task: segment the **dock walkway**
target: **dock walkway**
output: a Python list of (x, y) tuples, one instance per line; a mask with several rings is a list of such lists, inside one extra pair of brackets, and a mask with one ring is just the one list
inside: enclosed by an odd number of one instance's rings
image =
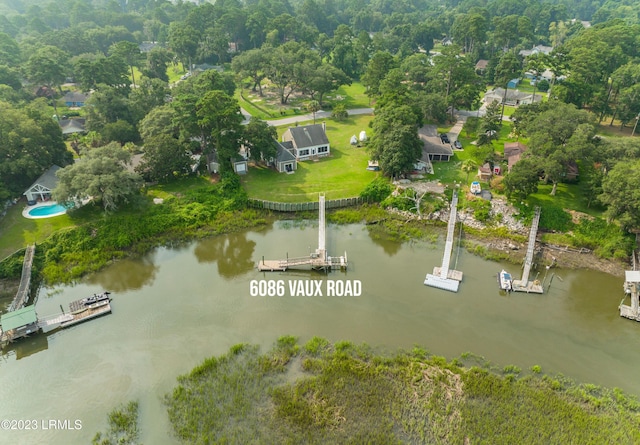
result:
[(450, 269), (450, 261), (453, 248), (455, 227), (457, 216), (457, 206), (458, 198), (457, 193), (454, 189), (454, 191), (450, 208), (450, 213), (442, 265), (441, 267), (434, 267), (433, 274), (427, 274), (424, 283), (424, 285), (454, 292), (458, 291), (460, 281), (462, 280), (463, 272)]
[(9, 312), (21, 309), (25, 306), (28, 300), (29, 293), (31, 282), (31, 277), (32, 265), (35, 252), (35, 245), (31, 245), (26, 248), (24, 258), (20, 284), (16, 296), (8, 309)]
[(319, 195), (319, 218), (318, 241), (318, 248), (308, 256), (291, 258), (288, 257), (282, 260), (268, 260), (262, 259), (257, 265), (258, 270), (266, 272), (285, 271), (290, 268), (303, 267), (308, 267), (319, 270), (335, 270), (339, 269), (343, 270), (347, 268), (348, 263), (346, 251), (344, 256), (331, 257), (327, 255), (326, 244), (326, 227), (325, 204), (325, 195)]
[(543, 288), (541, 283), (537, 280), (529, 281), (529, 277), (532, 265), (533, 265), (533, 257), (535, 249), (536, 239), (541, 212), (541, 208), (536, 206), (534, 217), (530, 231), (528, 245), (524, 265), (523, 274), (521, 280), (513, 280), (512, 285), (512, 290), (517, 292), (538, 293), (543, 293)]

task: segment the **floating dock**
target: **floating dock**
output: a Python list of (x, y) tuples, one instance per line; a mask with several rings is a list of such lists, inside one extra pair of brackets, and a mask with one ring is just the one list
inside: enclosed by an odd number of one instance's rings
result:
[(288, 258), (281, 260), (266, 260), (263, 258), (257, 265), (258, 270), (266, 272), (285, 271), (290, 268), (307, 267), (317, 270), (346, 270), (348, 265), (347, 255), (345, 251), (344, 256), (331, 256), (327, 255), (326, 246), (326, 230), (325, 207), (325, 195), (319, 195), (319, 219), (318, 248), (308, 256), (302, 257)]
[(111, 313), (111, 299), (107, 296), (110, 295), (106, 292), (100, 295), (102, 299), (87, 305), (87, 299), (76, 300), (69, 303), (69, 313), (65, 313), (44, 317), (38, 317), (36, 313), (35, 306), (30, 306), (1, 315), (0, 322), (2, 329), (0, 329), (0, 344), (14, 341), (32, 334), (70, 327), (80, 323)]
[(537, 234), (541, 212), (541, 207), (536, 207), (534, 217), (530, 231), (527, 252), (524, 265), (523, 274), (521, 280), (512, 280), (512, 291), (531, 293), (543, 293), (543, 286), (539, 280), (529, 281), (529, 277), (532, 266)]
[(450, 215), (448, 224), (446, 244), (441, 267), (434, 267), (433, 274), (427, 274), (424, 283), (424, 285), (454, 292), (458, 291), (460, 280), (462, 282), (463, 272), (449, 269), (450, 262), (453, 246), (455, 226), (457, 217), (457, 206), (458, 198), (457, 193), (454, 189), (450, 210)]

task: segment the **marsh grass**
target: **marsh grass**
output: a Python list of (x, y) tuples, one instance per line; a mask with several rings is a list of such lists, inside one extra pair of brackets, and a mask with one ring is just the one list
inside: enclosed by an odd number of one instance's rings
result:
[(138, 411), (139, 407), (137, 401), (131, 401), (126, 405), (120, 406), (111, 411), (108, 415), (108, 419), (109, 427), (106, 433), (98, 432), (94, 437), (92, 441), (92, 445), (134, 445), (138, 444), (139, 433), (138, 424)]
[[(476, 443), (507, 444), (591, 443), (602, 444), (638, 443), (640, 439), (640, 403), (618, 389), (612, 390), (588, 384), (579, 384), (559, 375), (545, 375), (538, 369), (524, 373), (512, 364), (491, 371), (489, 364), (468, 353), (451, 363), (442, 357), (434, 356), (419, 347), (389, 355), (380, 354), (368, 346), (342, 342), (331, 344), (324, 339), (314, 338), (300, 347), (292, 336), (284, 337), (268, 352), (261, 354), (255, 346), (239, 345), (222, 357), (207, 359), (189, 374), (178, 378), (178, 386), (165, 398), (175, 435), (186, 443), (270, 443), (321, 444), (327, 443), (442, 444)], [(284, 378), (291, 367), (297, 367), (294, 380)], [(480, 366), (462, 367), (461, 362), (478, 361)]]

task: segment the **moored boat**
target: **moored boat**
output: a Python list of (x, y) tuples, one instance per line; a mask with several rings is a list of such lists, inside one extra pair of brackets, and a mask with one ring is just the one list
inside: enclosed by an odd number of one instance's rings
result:
[(473, 181), (470, 186), (470, 192), (474, 194), (478, 194), (481, 193), (482, 189), (481, 188), (481, 184), (477, 181)]
[(89, 306), (94, 305), (99, 303), (104, 304), (110, 301), (110, 292), (106, 291), (100, 294), (95, 294), (89, 297), (83, 299), (82, 302), (85, 306)]
[(499, 285), (502, 290), (511, 291), (512, 289), (512, 276), (507, 272), (504, 269), (499, 273), (498, 278)]

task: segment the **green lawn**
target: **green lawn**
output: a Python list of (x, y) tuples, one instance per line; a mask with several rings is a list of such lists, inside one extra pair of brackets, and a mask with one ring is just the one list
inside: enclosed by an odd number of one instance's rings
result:
[(250, 89), (235, 89), (234, 97), (242, 108), (246, 110), (251, 116), (264, 120), (279, 118), (284, 117), (275, 110), (272, 110), (269, 106), (264, 103), (264, 100), (258, 98), (257, 93), (253, 93)]
[[(366, 108), (372, 107), (370, 99), (366, 94), (366, 89), (362, 83), (358, 82), (355, 82), (350, 85), (345, 85), (341, 87), (335, 92), (330, 93), (323, 102), (332, 105), (339, 103), (343, 103), (347, 109)], [(338, 96), (343, 98), (339, 100)]]
[[(263, 84), (264, 97), (260, 97), (258, 93), (254, 92), (249, 89), (237, 89), (234, 96), (238, 101), (241, 107), (248, 111), (251, 115), (264, 120), (277, 119), (309, 113), (307, 106), (310, 101), (310, 97), (292, 95), (289, 99), (287, 105), (281, 105), (278, 100), (273, 95), (273, 88), (267, 83)], [(323, 109), (330, 110), (336, 103), (343, 103), (347, 109), (364, 108), (371, 107), (369, 97), (365, 94), (366, 90), (364, 86), (360, 83), (354, 83), (349, 86), (343, 86), (336, 91), (330, 93), (323, 98)], [(272, 96), (268, 97), (270, 93)]]
[(0, 259), (3, 259), (14, 252), (30, 244), (41, 242), (57, 230), (75, 225), (71, 217), (67, 214), (51, 218), (39, 219), (28, 219), (22, 216), (22, 211), (26, 204), (23, 200), (9, 209), (5, 217), (0, 218)]
[(587, 199), (579, 184), (574, 184), (558, 183), (555, 196), (550, 195), (552, 188), (552, 184), (541, 184), (538, 188), (538, 192), (529, 196), (526, 200), (533, 205), (543, 205), (545, 202), (552, 203), (565, 209), (575, 210), (581, 212), (600, 217), (602, 216), (603, 208), (597, 205), (597, 203), (592, 203), (591, 207), (587, 207)]
[[(365, 186), (381, 173), (366, 170), (367, 163), (369, 156), (364, 147), (352, 147), (349, 142), (351, 136), (363, 130), (368, 131), (368, 124), (374, 116), (354, 116), (342, 122), (327, 120), (327, 135), (331, 145), (331, 156), (315, 161), (306, 161), (298, 163), (297, 171), (293, 174), (279, 173), (272, 169), (261, 167), (252, 167), (247, 175), (242, 178), (243, 185), (251, 198), (261, 199), (282, 202), (304, 202), (317, 200), (318, 193), (324, 192), (328, 199), (334, 199), (358, 196)], [(284, 130), (280, 127), (279, 131), (280, 135)]]
[[(468, 175), (461, 170), (462, 164), (466, 159), (473, 159), (479, 166), (484, 162), (484, 158), (490, 149), (487, 147), (478, 147), (472, 144), (476, 139), (475, 135), (467, 136), (463, 128), (457, 139), (462, 143), (463, 151), (454, 151), (454, 157), (448, 162), (434, 162), (434, 177), (439, 181), (446, 184), (453, 184), (454, 182), (461, 182), (466, 183), (477, 179), (476, 172), (472, 172)], [(493, 151), (500, 157), (503, 152), (504, 143), (516, 140), (510, 136), (512, 125), (505, 121), (498, 132), (498, 139), (492, 142)], [(437, 131), (441, 132), (446, 131), (446, 127), (439, 127)]]

